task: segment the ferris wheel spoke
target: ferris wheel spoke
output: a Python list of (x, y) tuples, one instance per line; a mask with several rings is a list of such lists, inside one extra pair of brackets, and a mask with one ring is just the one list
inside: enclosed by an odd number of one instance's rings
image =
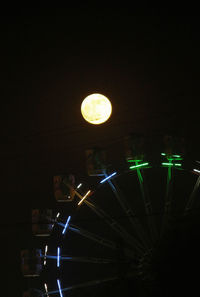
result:
[(154, 218), (153, 220), (152, 211), (152, 204), (148, 194), (147, 187), (145, 183), (145, 178), (143, 174), (142, 176), (142, 172), (140, 168), (138, 168), (136, 169), (141, 192), (145, 207), (145, 212), (147, 217), (147, 221), (150, 233), (150, 235), (152, 242), (155, 242), (157, 240), (158, 236), (157, 228), (156, 227)]
[[(140, 244), (140, 242), (132, 236), (118, 223), (100, 208), (100, 207), (93, 203), (93, 204), (86, 199), (83, 200), (84, 196), (83, 198), (82, 195), (74, 189), (73, 189), (75, 193), (82, 203), (84, 203), (94, 212), (102, 219), (117, 233), (127, 242), (127, 244), (131, 245), (135, 251), (139, 254), (144, 253), (142, 252), (146, 249)], [(70, 184), (66, 183), (66, 184), (69, 188), (73, 188), (72, 187)]]
[[(76, 289), (89, 287), (99, 285), (107, 282), (111, 282), (116, 280), (120, 278), (117, 276), (112, 276), (114, 277), (109, 277), (107, 278), (94, 280), (77, 284), (73, 285), (68, 287), (62, 288), (59, 286), (58, 290), (50, 291), (49, 290), (48, 295), (45, 291), (44, 296), (57, 294), (60, 293), (73, 290)], [(59, 282), (58, 282), (59, 284), (61, 283)]]
[(131, 245), (135, 251), (137, 251), (140, 255), (145, 250), (143, 246), (142, 247), (139, 241), (137, 240), (132, 236), (116, 221), (106, 213), (100, 208), (96, 205), (86, 200), (85, 199), (85, 204), (91, 209), (111, 227), (117, 233), (127, 242), (127, 244)]
[[(166, 186), (165, 203), (164, 208), (164, 212), (162, 221), (161, 226), (161, 235), (162, 235), (165, 229), (167, 222), (168, 221), (171, 209), (172, 195), (172, 167), (170, 166), (168, 166), (167, 182)], [(170, 162), (169, 164), (171, 164)]]
[[(57, 261), (57, 265), (59, 263), (58, 267), (60, 267), (60, 262), (61, 260), (71, 262), (87, 263), (100, 264), (110, 264), (119, 262), (115, 259), (95, 258), (97, 257), (81, 257), (60, 255), (61, 256), (55, 255), (48, 255), (47, 254), (46, 259), (50, 259), (55, 260)], [(43, 258), (44, 258), (44, 255), (40, 256)], [(125, 264), (128, 261), (124, 261)]]
[(111, 259), (98, 258), (92, 257), (82, 257), (66, 256), (61, 256), (60, 258), (61, 260), (65, 260), (69, 262), (74, 262), (85, 263), (102, 264), (106, 264), (115, 263), (118, 261)]
[[(98, 243), (114, 250), (117, 250), (117, 244), (112, 241), (104, 238), (98, 235), (88, 231), (84, 229), (77, 226), (71, 224), (69, 227), (69, 230), (87, 238), (94, 241)], [(126, 248), (124, 248), (125, 255), (128, 257), (133, 258), (135, 257), (135, 253), (130, 249)]]
[(103, 237), (88, 231), (84, 229), (77, 226), (71, 224), (69, 227), (69, 230), (76, 233), (81, 235), (87, 238), (99, 243), (100, 244), (112, 249), (116, 249), (116, 245), (113, 241), (103, 238)]
[(123, 210), (127, 216), (133, 228), (141, 242), (143, 243), (146, 248), (149, 248), (148, 243), (146, 239), (146, 235), (143, 229), (134, 212), (128, 204), (127, 200), (125, 198), (121, 192), (115, 181), (108, 180), (108, 182), (114, 194)]
[[(93, 233), (86, 230), (81, 227), (71, 224), (70, 224), (68, 228), (71, 231), (80, 235), (84, 237), (92, 240), (99, 243), (112, 249), (116, 249), (116, 245), (113, 241), (103, 238), (103, 237)], [(63, 227), (66, 225), (60, 222), (57, 224)]]
[(187, 203), (185, 207), (184, 214), (185, 215), (187, 214), (189, 210), (191, 210), (195, 201), (196, 195), (196, 193), (200, 185), (200, 176), (199, 176), (195, 184), (192, 192)]

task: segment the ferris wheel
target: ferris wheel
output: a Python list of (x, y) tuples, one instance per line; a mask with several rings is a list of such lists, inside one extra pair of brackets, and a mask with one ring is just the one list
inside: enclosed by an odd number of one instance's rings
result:
[(187, 216), (199, 206), (200, 163), (197, 159), (193, 161), (186, 158), (183, 139), (165, 135), (156, 146), (154, 142), (149, 150), (150, 144), (143, 136), (133, 134), (125, 138), (124, 144), (125, 152), (124, 161), (113, 164), (108, 163), (105, 149), (95, 148), (86, 150), (86, 160), (88, 177), (78, 180), (73, 174), (58, 174), (53, 177), (54, 196), (57, 203), (57, 209), (51, 210), (33, 210), (32, 215), (33, 227), (32, 229), (34, 236), (41, 236), (42, 247), (31, 251), (26, 250), (22, 251), (22, 270), (25, 277), (38, 277), (40, 281), (40, 287), (36, 290), (27, 291), (24, 296), (104, 296), (128, 295), (128, 287), (131, 283), (133, 290), (145, 290), (154, 283), (155, 277), (152, 267), (153, 257), (158, 245), (169, 226), (176, 220)]

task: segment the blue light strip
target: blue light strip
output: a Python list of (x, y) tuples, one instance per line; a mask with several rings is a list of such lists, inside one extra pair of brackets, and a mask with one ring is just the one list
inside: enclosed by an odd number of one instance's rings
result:
[(102, 180), (101, 179), (100, 183), (103, 183), (118, 173), (116, 172), (113, 173)]
[(60, 247), (58, 247), (57, 250), (57, 267), (60, 267)]
[(66, 223), (64, 228), (62, 232), (63, 236), (68, 226), (69, 222), (71, 218), (71, 216), (69, 216)]
[(60, 297), (63, 297), (61, 288), (60, 281), (61, 280), (57, 279), (57, 283), (60, 295)]

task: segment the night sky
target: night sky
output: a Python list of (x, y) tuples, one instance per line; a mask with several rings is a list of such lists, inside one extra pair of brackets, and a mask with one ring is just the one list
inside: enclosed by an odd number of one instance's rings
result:
[[(1, 139), (1, 199), (2, 203), (0, 225), (2, 253), (7, 255), (2, 262), (6, 270), (4, 288), (12, 284), (2, 296), (21, 296), (23, 285), (20, 269), (20, 250), (31, 244), (30, 208), (49, 206), (53, 205), (52, 186), (52, 177), (56, 171), (73, 171), (80, 176), (86, 174), (84, 150), (89, 147), (101, 145), (112, 146), (116, 143), (116, 151), (121, 139), (131, 132), (142, 133), (146, 135), (159, 135), (167, 133), (185, 137), (189, 155), (193, 158), (199, 158), (200, 145), (199, 136), (199, 68), (200, 64), (199, 17), (188, 13), (187, 9), (182, 13), (171, 15), (170, 10), (160, 11), (150, 8), (146, 17), (142, 12), (114, 7), (110, 10), (105, 8), (87, 8), (83, 6), (65, 9), (55, 9), (51, 14), (36, 10), (16, 11), (12, 16), (6, 12), (1, 14)], [(96, 92), (101, 93), (109, 97), (113, 106), (113, 115), (105, 124), (98, 126), (88, 125), (80, 115), (80, 104), (87, 95)], [(192, 233), (187, 230), (198, 230), (196, 221), (194, 220), (195, 229), (192, 224), (186, 229), (194, 239), (198, 231)], [(184, 241), (188, 243), (187, 238), (182, 238), (177, 244), (176, 254)], [(170, 236), (168, 252), (172, 255), (170, 242), (174, 237)], [(167, 256), (162, 258), (163, 263), (168, 263)], [(195, 255), (191, 260), (196, 261)]]

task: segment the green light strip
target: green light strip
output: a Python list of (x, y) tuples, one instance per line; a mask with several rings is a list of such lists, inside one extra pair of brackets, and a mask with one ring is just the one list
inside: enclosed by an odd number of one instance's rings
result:
[(126, 161), (130, 163), (135, 162), (139, 162), (143, 160), (131, 159), (130, 159)]
[(165, 163), (160, 163), (164, 166), (179, 166), (179, 167), (183, 165), (179, 163), (169, 163), (163, 162)]
[(161, 153), (162, 156), (166, 156), (168, 160), (174, 160), (174, 159), (178, 160), (182, 160), (183, 158), (182, 159), (181, 155), (175, 155), (177, 154), (171, 155), (171, 156), (170, 158), (170, 154), (168, 158), (166, 153)]
[(143, 167), (149, 165), (149, 164), (147, 161), (146, 163), (138, 164), (139, 165), (130, 166), (129, 169), (133, 169)]
[(137, 168), (137, 174), (141, 185), (143, 183), (143, 179), (142, 175), (140, 171), (141, 170)]

